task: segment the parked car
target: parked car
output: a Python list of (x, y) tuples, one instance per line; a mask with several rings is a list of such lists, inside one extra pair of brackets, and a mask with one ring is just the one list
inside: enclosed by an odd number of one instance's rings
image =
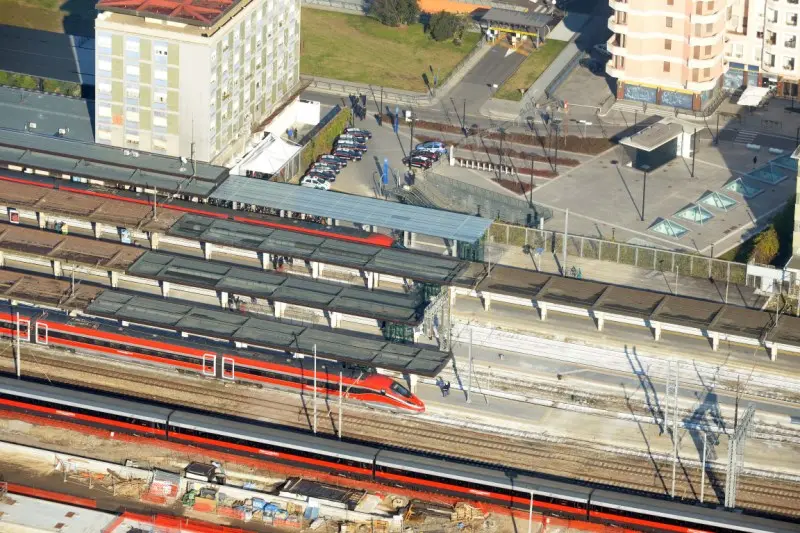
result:
[(338, 139), (343, 140), (350, 140), (358, 142), (363, 144), (367, 144), (366, 143), (368, 139), (366, 137), (359, 134), (351, 133), (344, 133), (339, 136)]
[(412, 150), (409, 155), (411, 157), (422, 157), (430, 159), (435, 162), (440, 159), (440, 154), (437, 152), (426, 151), (420, 150)]
[(367, 139), (371, 139), (372, 135), (371, 132), (365, 129), (352, 127), (345, 128), (345, 133), (359, 135)]
[(315, 177), (325, 180), (329, 182), (336, 182), (336, 176), (333, 172), (320, 169), (310, 169), (305, 175)]
[(330, 190), (331, 186), (329, 182), (323, 179), (312, 176), (306, 176), (301, 179), (300, 186), (310, 188), (321, 190)]
[(359, 142), (347, 139), (340, 139), (336, 141), (336, 146), (348, 147), (354, 149), (360, 150), (362, 152), (367, 152), (367, 145)]
[(362, 158), (361, 152), (344, 147), (335, 147), (333, 153), (334, 156), (344, 158), (350, 160), (360, 161)]
[(443, 142), (439, 141), (430, 141), (418, 144), (415, 148), (416, 150), (432, 152), (436, 152), (440, 154), (443, 154), (447, 152), (447, 147)]
[(318, 157), (318, 162), (323, 162), (327, 164), (332, 164), (337, 165), (340, 169), (347, 166), (347, 159), (342, 158), (331, 155), (324, 154)]
[(403, 163), (417, 168), (428, 169), (433, 165), (433, 160), (424, 157), (414, 156), (412, 157), (407, 157), (403, 159)]
[(601, 43), (594, 46), (593, 50), (603, 57), (611, 57), (612, 55), (608, 48), (608, 44), (606, 43)]
[(315, 170), (326, 171), (331, 172), (335, 174), (339, 174), (340, 170), (338, 166), (332, 164), (328, 164), (320, 162), (316, 162), (311, 165), (311, 170)]

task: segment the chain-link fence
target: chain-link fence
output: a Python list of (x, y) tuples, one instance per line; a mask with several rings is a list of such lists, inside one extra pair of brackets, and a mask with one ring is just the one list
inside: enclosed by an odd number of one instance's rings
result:
[[(672, 251), (576, 235), (567, 237), (567, 256), (604, 261), (664, 272), (676, 272), (680, 275), (701, 278), (707, 278), (739, 284), (745, 284), (747, 280), (747, 265), (703, 256)], [(489, 235), (494, 243), (521, 247), (529, 246), (533, 252), (539, 249), (544, 253), (562, 254), (564, 241), (564, 233), (498, 223), (493, 223), (489, 230)]]
[(425, 172), (423, 176), (415, 181), (414, 186), (420, 190), (424, 196), (441, 208), (486, 218), (498, 219), (509, 222), (526, 226), (537, 226), (540, 220), (545, 221), (551, 219), (553, 214), (552, 210), (546, 207), (510, 197), (506, 195), (469, 184), (431, 172)]

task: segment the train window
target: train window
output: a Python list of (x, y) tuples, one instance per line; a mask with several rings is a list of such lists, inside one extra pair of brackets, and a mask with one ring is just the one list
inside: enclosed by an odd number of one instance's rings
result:
[(71, 334), (52, 330), (49, 335), (51, 339), (62, 339), (77, 342), (124, 351), (130, 351), (139, 354), (158, 357), (171, 360), (195, 364), (199, 364), (199, 358), (195, 356), (171, 353), (173, 352), (160, 351), (133, 345), (127, 345), (100, 339)]
[(412, 396), (409, 390), (398, 382), (393, 382), (390, 388), (392, 391), (404, 397), (409, 398)]
[[(592, 504), (590, 507), (590, 514), (593, 512), (600, 512), (623, 517), (628, 517), (653, 523), (652, 529), (658, 530), (658, 524), (688, 527), (697, 527), (698, 523), (683, 520), (660, 517), (653, 517), (652, 515), (644, 514), (639, 512), (608, 508)], [(702, 530), (715, 533), (720, 533), (730, 531), (729, 529), (715, 527), (706, 525), (702, 525)], [(626, 522), (620, 521), (621, 525)]]
[[(304, 384), (309, 387), (313, 387), (313, 377), (309, 379), (289, 374), (250, 367), (237, 366), (237, 374), (240, 378), (248, 376), (258, 376), (293, 383)], [(371, 393), (374, 391), (360, 387), (344, 385), (342, 390), (346, 391), (348, 396), (355, 396)], [(339, 385), (337, 375), (337, 381), (322, 381), (318, 380), (318, 387), (324, 387), (332, 391), (338, 391)]]

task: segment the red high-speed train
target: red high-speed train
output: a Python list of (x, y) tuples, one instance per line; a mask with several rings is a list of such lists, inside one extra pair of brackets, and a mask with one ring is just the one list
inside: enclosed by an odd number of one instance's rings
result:
[(445, 495), (456, 501), (475, 501), (527, 513), (531, 508), (537, 512), (615, 527), (621, 532), (638, 531), (657, 533), (798, 533), (797, 523), (774, 520), (716, 508), (595, 488), (572, 482), (494, 465), (481, 465), (441, 455), (424, 455), (410, 451), (386, 449), (380, 445), (366, 445), (321, 437), (302, 432), (270, 427), (252, 421), (146, 403), (123, 398), (28, 382), (0, 376), (0, 414), (11, 417), (21, 416), (92, 427), (136, 436), (143, 439), (159, 439), (233, 455), (243, 456), (304, 469), (381, 483), (391, 487)]
[[(313, 393), (315, 375), (312, 358), (297, 358), (278, 351), (258, 351), (235, 349), (229, 345), (193, 338), (189, 340), (162, 330), (156, 333), (151, 329), (136, 326), (120, 327), (117, 323), (99, 318), (90, 320), (52, 311), (45, 312), (32, 307), (0, 305), (0, 334), (15, 336), (17, 326), (15, 313), (19, 312), (20, 340), (38, 344), (111, 356), (118, 359), (162, 365), (220, 379), (252, 382)], [(378, 408), (411, 413), (425, 412), (424, 403), (403, 384), (369, 369), (318, 358), (316, 377), (318, 395), (338, 397), (340, 388), (345, 399)]]
[[(323, 225), (301, 220), (248, 212), (242, 212), (209, 204), (205, 198), (200, 203), (177, 199), (173, 199), (167, 203), (159, 204), (159, 208), (223, 219), (322, 237), (383, 247), (392, 247), (395, 241), (390, 235), (369, 232), (347, 227)], [(109, 187), (98, 188), (94, 186), (67, 181), (62, 184), (56, 178), (33, 175), (29, 176), (25, 175), (18, 176), (0, 175), (0, 181), (23, 184), (65, 191), (73, 193), (145, 205), (152, 205), (151, 200), (133, 192)]]

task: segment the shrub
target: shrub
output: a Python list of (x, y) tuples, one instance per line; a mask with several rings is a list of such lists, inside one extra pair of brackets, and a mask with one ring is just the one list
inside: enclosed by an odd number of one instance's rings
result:
[(455, 14), (444, 11), (441, 11), (431, 16), (428, 26), (429, 33), (434, 40), (439, 41), (444, 41), (453, 38), (459, 28), (459, 19)]
[(768, 227), (755, 238), (753, 248), (750, 254), (749, 260), (761, 264), (770, 264), (779, 252), (780, 244), (777, 232), (773, 224)]
[(387, 26), (396, 26), (405, 25), (417, 22), (420, 12), (420, 8), (417, 0), (373, 0), (369, 9), (369, 15), (375, 18)]

